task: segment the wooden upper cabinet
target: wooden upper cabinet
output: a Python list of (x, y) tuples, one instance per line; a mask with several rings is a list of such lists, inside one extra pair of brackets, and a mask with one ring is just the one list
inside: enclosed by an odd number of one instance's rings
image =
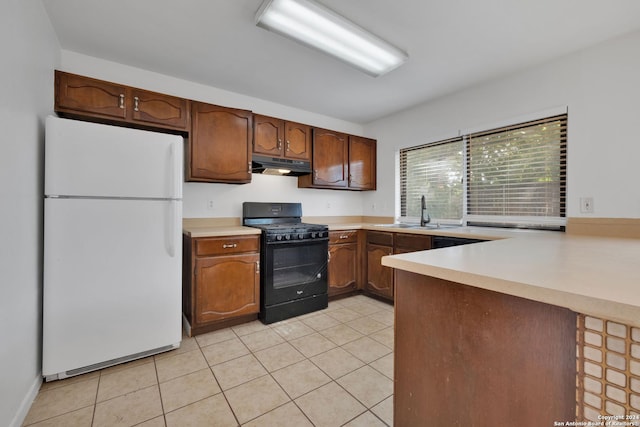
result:
[(187, 181), (238, 183), (247, 183), (251, 181), (251, 151), (253, 135), (253, 115), (250, 111), (229, 108), (197, 102), (192, 102), (192, 112), (191, 116), (192, 128), (188, 146)]
[(285, 122), (285, 134), (284, 157), (299, 160), (310, 161), (312, 152), (312, 135), (310, 126), (293, 122)]
[(132, 120), (147, 123), (174, 127), (180, 129), (186, 129), (188, 124), (188, 101), (185, 99), (139, 89), (131, 88), (131, 96), (133, 101), (132, 112)]
[(298, 187), (305, 188), (324, 188), (358, 190), (376, 190), (376, 140), (357, 136), (349, 135), (325, 129), (314, 129), (313, 140), (312, 175), (298, 177)]
[(299, 177), (299, 186), (313, 186), (331, 188), (346, 188), (348, 184), (348, 135), (330, 130), (315, 128), (313, 132), (313, 149), (312, 174)]
[(109, 123), (130, 124), (134, 127), (174, 129), (184, 131), (188, 131), (189, 119), (189, 101), (185, 99), (77, 75), (55, 70), (55, 111), (65, 115), (95, 120)]
[(126, 116), (126, 86), (62, 72), (55, 70), (55, 111), (75, 113), (85, 113), (91, 116), (124, 120)]
[(376, 190), (376, 141), (372, 139), (355, 136), (349, 136), (349, 188), (363, 190)]
[(254, 115), (254, 134), (253, 153), (266, 155), (281, 158), (284, 144), (284, 121), (276, 118), (259, 115)]
[(310, 126), (293, 122), (287, 122), (281, 119), (259, 115), (254, 115), (254, 138), (253, 153), (276, 157), (281, 157), (298, 160), (311, 161), (311, 143), (312, 139)]

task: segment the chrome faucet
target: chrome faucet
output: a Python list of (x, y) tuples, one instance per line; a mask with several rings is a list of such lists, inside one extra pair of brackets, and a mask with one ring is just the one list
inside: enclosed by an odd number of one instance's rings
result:
[[(424, 226), (430, 222), (431, 220), (430, 216), (429, 216), (428, 212), (426, 212), (427, 207), (426, 206), (426, 199), (424, 195), (422, 195), (421, 198), (421, 211), (420, 226)], [(426, 213), (426, 218), (425, 215), (425, 211)]]

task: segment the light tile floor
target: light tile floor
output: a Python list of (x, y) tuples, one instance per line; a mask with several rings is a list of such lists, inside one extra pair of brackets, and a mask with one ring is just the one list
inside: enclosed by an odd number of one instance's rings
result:
[(64, 380), (44, 383), (26, 418), (24, 425), (43, 427), (58, 426), (143, 426), (147, 427), (200, 426), (383, 426), (393, 425), (393, 307), (385, 303), (360, 295), (329, 303), (327, 309), (270, 325), (257, 321), (198, 336), (194, 338), (184, 337), (181, 347), (177, 350)]

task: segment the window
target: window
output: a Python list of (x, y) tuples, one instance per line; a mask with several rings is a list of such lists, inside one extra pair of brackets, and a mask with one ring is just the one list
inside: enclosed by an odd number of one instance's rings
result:
[[(567, 114), (539, 120), (470, 134), (453, 139), (400, 150), (400, 200), (401, 218), (420, 217), (420, 197), (424, 194), (427, 200), (427, 211), (432, 218), (438, 220), (462, 220), (465, 224), (557, 228), (564, 226), (566, 198), (566, 152)], [(462, 177), (466, 178), (464, 185)]]
[(441, 220), (462, 220), (462, 211), (464, 191), (463, 180), (464, 145), (463, 137), (452, 139), (401, 150), (400, 157), (401, 217), (420, 217), (421, 201), (421, 196), (425, 195), (427, 202), (428, 212), (431, 217)]

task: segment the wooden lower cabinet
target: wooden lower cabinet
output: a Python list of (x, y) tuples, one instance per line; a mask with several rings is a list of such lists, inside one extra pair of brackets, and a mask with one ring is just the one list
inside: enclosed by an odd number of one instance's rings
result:
[(190, 325), (190, 335), (195, 335), (256, 318), (260, 308), (260, 273), (259, 236), (239, 236), (192, 238), (185, 236), (184, 241), (183, 307), (183, 312)]
[(364, 291), (388, 299), (393, 299), (393, 269), (382, 265), (381, 260), (383, 256), (391, 255), (394, 253), (393, 246), (394, 234), (389, 232), (367, 231), (367, 244), (366, 248), (367, 254), (367, 278)]
[(358, 290), (359, 262), (358, 239), (358, 234), (357, 230), (349, 230), (347, 231), (331, 231), (329, 234), (329, 246), (328, 287), (328, 293), (329, 297), (350, 293)]
[(418, 234), (368, 231), (367, 236), (366, 255), (367, 253), (367, 278), (365, 288), (365, 292), (390, 300), (394, 300), (394, 282), (393, 269), (382, 265), (381, 260), (383, 256), (412, 252), (431, 249), (431, 236)]
[(396, 233), (394, 237), (394, 254), (406, 253), (424, 250), (428, 250), (432, 248), (432, 237), (428, 235), (413, 234), (405, 233)]

